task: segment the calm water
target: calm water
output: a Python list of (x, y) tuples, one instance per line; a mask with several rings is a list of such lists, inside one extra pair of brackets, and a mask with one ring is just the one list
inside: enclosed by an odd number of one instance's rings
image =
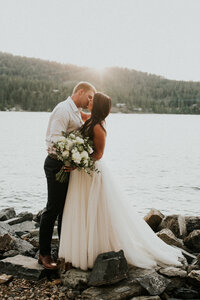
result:
[[(128, 114), (113, 114), (108, 117), (107, 124), (107, 143), (104, 158), (112, 171), (113, 175), (118, 182), (125, 195), (131, 202), (138, 212), (144, 215), (153, 207), (159, 209), (165, 214), (178, 213), (185, 215), (199, 215), (200, 191), (200, 116), (184, 115), (178, 115)], [(45, 143), (45, 134), (50, 113), (16, 112), (0, 112), (0, 138), (1, 144), (0, 167), (0, 208), (14, 206), (17, 212), (28, 210), (35, 213), (46, 205), (46, 182), (43, 170), (43, 163), (46, 156)]]

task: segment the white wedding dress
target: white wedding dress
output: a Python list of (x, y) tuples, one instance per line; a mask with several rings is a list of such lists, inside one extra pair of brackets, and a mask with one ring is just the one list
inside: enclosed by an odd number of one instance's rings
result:
[(122, 194), (114, 183), (111, 174), (102, 160), (96, 162), (96, 165), (100, 172), (99, 173), (93, 172), (92, 177), (83, 171), (75, 170), (71, 172), (68, 190), (63, 215), (59, 253), (59, 257), (64, 258), (66, 262), (71, 262), (73, 266), (85, 270), (92, 268), (95, 260), (98, 254), (110, 251), (116, 251), (123, 250), (128, 263), (143, 268), (152, 268), (158, 265), (171, 265), (182, 266), (179, 258), (183, 258), (180, 250), (172, 247), (163, 242), (152, 230), (142, 218), (134, 210), (134, 209)]

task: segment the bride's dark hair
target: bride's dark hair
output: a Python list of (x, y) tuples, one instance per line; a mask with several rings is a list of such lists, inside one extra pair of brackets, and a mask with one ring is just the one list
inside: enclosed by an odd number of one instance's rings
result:
[(94, 95), (92, 111), (91, 110), (91, 115), (90, 119), (87, 120), (81, 128), (80, 131), (84, 136), (89, 136), (87, 137), (93, 138), (93, 129), (96, 124), (100, 124), (104, 130), (105, 130), (102, 123), (108, 115), (110, 111), (111, 107), (111, 98), (108, 96), (102, 93), (99, 92)]

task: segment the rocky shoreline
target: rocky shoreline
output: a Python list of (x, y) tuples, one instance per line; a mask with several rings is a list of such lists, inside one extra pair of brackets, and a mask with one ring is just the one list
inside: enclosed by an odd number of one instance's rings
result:
[[(84, 271), (74, 268), (68, 271), (64, 262), (59, 260), (59, 271), (47, 271), (37, 262), (39, 245), (38, 240), (41, 211), (36, 215), (28, 212), (24, 212), (17, 215), (14, 208), (8, 208), (0, 211), (0, 299), (16, 300), (35, 299), (70, 299), (103, 300), (133, 299), (137, 300), (182, 299), (200, 299), (200, 216), (186, 216), (176, 215), (164, 216), (160, 211), (153, 209), (143, 218), (162, 240), (171, 245), (182, 249), (183, 254), (185, 258), (184, 265), (180, 268), (171, 266), (163, 268), (159, 267), (151, 270), (147, 270), (128, 265), (124, 256), (123, 251), (106, 253), (99, 255), (92, 270)], [(55, 225), (52, 243), (52, 254), (57, 260), (58, 244), (57, 229)]]

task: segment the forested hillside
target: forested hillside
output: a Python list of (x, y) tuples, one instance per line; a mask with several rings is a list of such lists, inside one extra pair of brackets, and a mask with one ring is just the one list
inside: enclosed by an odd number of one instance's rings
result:
[(88, 81), (95, 85), (97, 89), (106, 93), (111, 96), (113, 103), (113, 111), (134, 112), (173, 113), (179, 113), (200, 114), (200, 82), (189, 82), (169, 80), (162, 77), (124, 68), (116, 68), (118, 67), (106, 68), (102, 73), (86, 67), (80, 67), (72, 65), (46, 61), (38, 59), (15, 56), (0, 52), (0, 110), (5, 110), (15, 108), (24, 110), (35, 111), (51, 111), (54, 106), (60, 101), (65, 99), (70, 95), (75, 84), (79, 81)]

